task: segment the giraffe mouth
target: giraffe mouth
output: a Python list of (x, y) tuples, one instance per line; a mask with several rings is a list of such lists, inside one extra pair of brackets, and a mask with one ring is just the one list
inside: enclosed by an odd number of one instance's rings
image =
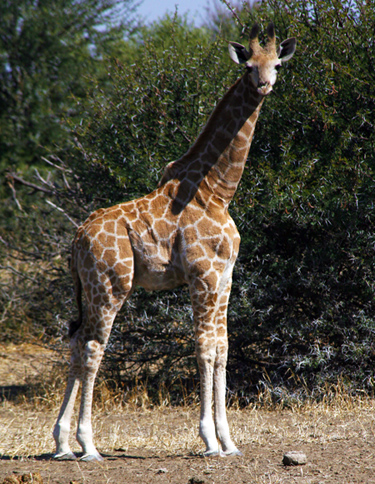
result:
[(259, 86), (258, 85), (257, 91), (259, 94), (264, 95), (264, 96), (269, 94), (272, 90), (272, 85), (267, 83), (268, 84), (266, 84)]

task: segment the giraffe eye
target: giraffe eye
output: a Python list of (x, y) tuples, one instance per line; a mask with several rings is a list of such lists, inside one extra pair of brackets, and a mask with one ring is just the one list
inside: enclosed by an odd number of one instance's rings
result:
[(279, 71), (281, 67), (281, 64), (279, 64), (275, 66), (276, 71)]

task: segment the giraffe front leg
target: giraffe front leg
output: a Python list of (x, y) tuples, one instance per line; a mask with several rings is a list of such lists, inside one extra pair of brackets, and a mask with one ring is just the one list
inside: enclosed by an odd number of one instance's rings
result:
[(215, 318), (217, 299), (216, 287), (215, 278), (195, 277), (190, 282), (189, 286), (194, 315), (195, 337), (195, 346), (196, 354), (200, 375), (200, 387), (201, 405), (199, 429), (199, 434), (207, 447), (203, 455), (207, 456), (219, 455), (220, 451), (215, 429), (215, 425), (212, 414), (212, 403), (213, 379), (216, 350), (216, 341)]
[(75, 338), (71, 343), (71, 354), (69, 375), (63, 403), (62, 405), (54, 428), (53, 435), (56, 445), (56, 451), (53, 457), (57, 460), (72, 460), (76, 458), (69, 445), (69, 441), (70, 427), (75, 401), (80, 383), (81, 365), (79, 353)]
[(196, 342), (196, 353), (200, 374), (200, 385), (201, 407), (199, 429), (199, 434), (206, 446), (206, 449), (204, 453), (205, 456), (219, 455), (219, 448), (215, 430), (215, 426), (212, 414), (212, 399), (213, 379), (214, 357), (214, 344), (211, 346), (206, 343), (202, 344), (198, 339)]
[(221, 453), (222, 456), (237, 455), (242, 455), (233, 442), (230, 436), (229, 426), (227, 420), (225, 400), (226, 382), (226, 365), (219, 362), (215, 363), (214, 376), (214, 403), (215, 423), (216, 433), (221, 445), (222, 450)]
[(214, 409), (216, 433), (222, 447), (221, 455), (225, 456), (232, 455), (242, 455), (233, 442), (230, 435), (226, 412), (226, 369), (228, 353), (227, 318), (227, 313), (228, 301), (230, 293), (231, 283), (229, 279), (225, 285), (223, 285), (223, 290), (218, 301), (216, 316), (216, 350), (214, 372)]

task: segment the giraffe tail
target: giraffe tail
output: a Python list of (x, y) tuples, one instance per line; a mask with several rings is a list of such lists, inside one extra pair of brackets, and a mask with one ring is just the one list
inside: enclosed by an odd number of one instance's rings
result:
[(76, 263), (76, 258), (74, 252), (74, 246), (72, 252), (71, 267), (71, 271), (74, 284), (76, 301), (78, 308), (78, 319), (70, 322), (69, 327), (69, 337), (72, 338), (72, 337), (80, 327), (82, 323), (83, 318), (82, 299), (82, 284), (77, 270)]

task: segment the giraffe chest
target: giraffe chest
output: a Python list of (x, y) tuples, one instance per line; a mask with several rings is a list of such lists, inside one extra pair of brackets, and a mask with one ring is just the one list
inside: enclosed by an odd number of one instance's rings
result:
[(182, 284), (186, 283), (185, 277), (178, 248), (179, 242), (179, 233), (178, 224), (162, 219), (157, 221), (153, 220), (147, 220), (147, 215), (136, 223), (130, 224), (128, 230), (130, 242), (133, 249), (135, 273), (134, 278), (135, 284), (140, 286), (148, 290), (153, 290), (172, 289)]

